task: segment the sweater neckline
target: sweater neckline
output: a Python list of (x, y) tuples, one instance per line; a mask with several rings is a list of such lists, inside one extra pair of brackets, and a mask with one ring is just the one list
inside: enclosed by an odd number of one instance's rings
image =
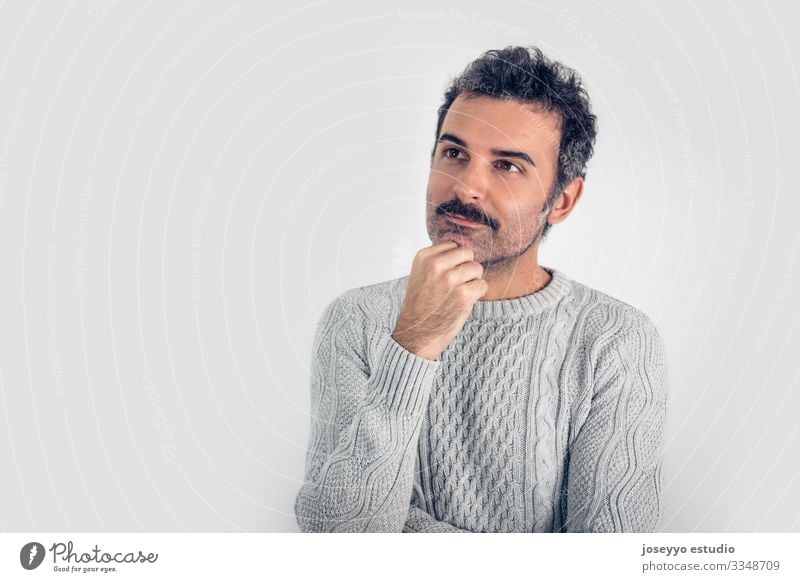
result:
[(551, 280), (546, 286), (533, 293), (515, 298), (490, 300), (479, 300), (474, 305), (469, 319), (474, 320), (517, 318), (533, 314), (540, 313), (554, 305), (570, 292), (570, 281), (565, 274), (554, 268), (542, 266), (543, 269), (551, 275)]

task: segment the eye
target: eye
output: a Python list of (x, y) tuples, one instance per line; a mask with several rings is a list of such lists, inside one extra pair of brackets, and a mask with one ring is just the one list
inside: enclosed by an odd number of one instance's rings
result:
[(500, 160), (502, 161), (497, 162), (498, 167), (504, 171), (515, 173), (516, 172), (521, 172), (520, 168), (514, 164), (510, 162), (505, 160)]
[(443, 150), (442, 155), (446, 158), (453, 159), (457, 159), (462, 152), (458, 148), (448, 147)]

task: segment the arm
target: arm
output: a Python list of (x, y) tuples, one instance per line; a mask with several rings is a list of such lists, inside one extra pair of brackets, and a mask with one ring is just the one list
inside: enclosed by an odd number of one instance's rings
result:
[(365, 343), (365, 324), (361, 324), (361, 310), (347, 297), (339, 297), (323, 313), (315, 337), (312, 358), (311, 402), (311, 434), (306, 458), (305, 481), (295, 501), (295, 514), (302, 531), (374, 531), (401, 532), (407, 516), (414, 477), (413, 472), (420, 427), (434, 375), (441, 363), (422, 358), (404, 349), (388, 334), (380, 337), (375, 360), (370, 370)]
[(472, 533), (468, 530), (460, 529), (445, 522), (436, 520), (435, 518), (426, 512), (421, 501), (422, 494), (417, 484), (415, 484), (413, 491), (409, 513), (403, 529), (403, 533)]
[(663, 342), (656, 328), (644, 314), (635, 310), (625, 310), (619, 315), (612, 310), (612, 317), (618, 318), (617, 331), (599, 345), (588, 365), (593, 366), (593, 391), (588, 415), (571, 445), (568, 472), (566, 531), (613, 532), (649, 532), (658, 530), (662, 516), (662, 442), (666, 411), (667, 381)]
[(412, 505), (409, 512), (403, 531), (405, 533), (472, 533), (468, 530), (460, 529), (445, 522), (439, 521), (421, 509)]

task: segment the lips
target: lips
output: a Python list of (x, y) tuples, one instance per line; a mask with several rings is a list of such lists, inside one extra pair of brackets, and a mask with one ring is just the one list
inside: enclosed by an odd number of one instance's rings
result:
[(472, 228), (478, 228), (484, 226), (484, 224), (480, 222), (473, 221), (456, 215), (447, 215), (446, 218), (451, 222), (457, 225)]

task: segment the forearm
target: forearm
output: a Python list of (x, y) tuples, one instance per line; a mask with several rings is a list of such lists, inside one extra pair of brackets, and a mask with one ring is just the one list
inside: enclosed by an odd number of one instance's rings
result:
[(445, 522), (439, 521), (421, 509), (412, 505), (409, 510), (407, 519), (403, 529), (403, 533), (472, 533), (468, 530), (460, 529)]
[[(295, 507), (298, 523), (303, 531), (366, 531), (401, 532), (406, 521), (413, 484), (413, 470), (423, 411), (426, 406), (434, 372), (438, 364), (419, 357), (407, 351), (389, 337), (383, 346), (375, 367), (366, 384), (366, 399), (335, 443), (324, 435), (327, 427), (320, 421), (313, 431), (319, 436), (313, 445), (321, 450), (311, 450), (306, 482), (296, 500)], [(340, 391), (346, 387), (331, 387)]]

